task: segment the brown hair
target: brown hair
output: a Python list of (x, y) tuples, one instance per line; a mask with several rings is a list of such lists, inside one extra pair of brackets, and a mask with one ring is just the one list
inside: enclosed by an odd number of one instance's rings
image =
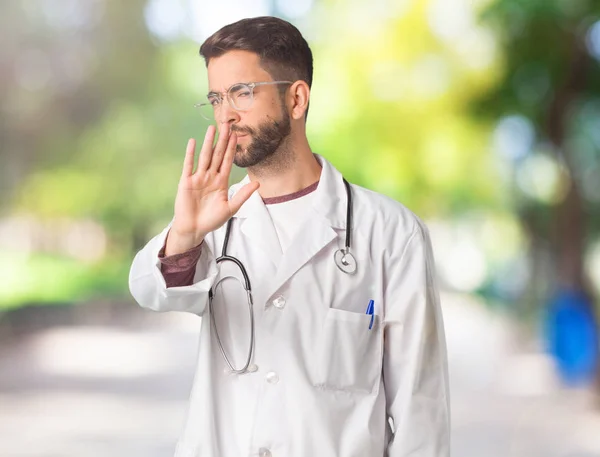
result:
[(259, 56), (262, 67), (276, 80), (304, 80), (311, 88), (313, 73), (313, 56), (308, 44), (297, 28), (287, 21), (271, 16), (248, 18), (225, 26), (208, 38), (200, 47), (200, 54), (208, 65), (210, 59), (218, 57), (231, 50), (241, 50), (253, 52)]

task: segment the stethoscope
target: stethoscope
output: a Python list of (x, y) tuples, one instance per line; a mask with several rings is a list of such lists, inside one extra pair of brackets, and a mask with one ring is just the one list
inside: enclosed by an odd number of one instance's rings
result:
[[(245, 268), (240, 260), (232, 256), (226, 255), (233, 219), (232, 217), (227, 224), (226, 231), (221, 256), (216, 259), (217, 265), (227, 261), (234, 263), (238, 267), (242, 274), (243, 278), (243, 286), (246, 292), (247, 297), (250, 322), (250, 337), (249, 348), (247, 358), (243, 367), (239, 369), (235, 368), (227, 354), (222, 343), (218, 332), (214, 315), (213, 304), (214, 293), (212, 288), (216, 289), (224, 280), (231, 278), (241, 282), (237, 277), (230, 275), (221, 278), (209, 291), (209, 310), (212, 326), (220, 351), (232, 374), (243, 374), (250, 371), (249, 369), (254, 350), (255, 334), (255, 328), (253, 308), (253, 299), (250, 281), (249, 277)], [(343, 272), (347, 274), (355, 274), (357, 267), (357, 263), (355, 258), (350, 251), (352, 224), (352, 194), (350, 185), (343, 177), (343, 181), (346, 189), (347, 201), (345, 247), (337, 250), (334, 255), (334, 260), (337, 267)]]

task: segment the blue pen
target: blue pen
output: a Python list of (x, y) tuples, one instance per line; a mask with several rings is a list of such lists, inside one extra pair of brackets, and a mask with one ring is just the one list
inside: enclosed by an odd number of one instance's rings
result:
[(374, 300), (371, 299), (367, 307), (366, 313), (367, 315), (371, 315), (371, 319), (369, 327), (369, 331), (370, 329), (371, 331), (374, 320)]

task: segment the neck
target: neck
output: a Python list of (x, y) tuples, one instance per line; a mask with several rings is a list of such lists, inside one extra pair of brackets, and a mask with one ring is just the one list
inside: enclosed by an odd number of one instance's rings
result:
[(248, 168), (248, 175), (251, 181), (258, 181), (260, 185), (258, 192), (262, 198), (272, 198), (297, 192), (309, 186), (319, 180), (321, 173), (321, 166), (313, 154), (308, 143), (307, 136), (303, 135), (299, 138), (289, 137), (276, 153), (272, 155), (273, 160), (260, 164), (260, 166)]

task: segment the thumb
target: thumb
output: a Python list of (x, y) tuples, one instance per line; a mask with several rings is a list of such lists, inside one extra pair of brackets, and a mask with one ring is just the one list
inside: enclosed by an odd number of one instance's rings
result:
[(242, 187), (229, 201), (229, 206), (231, 214), (234, 215), (241, 207), (260, 186), (260, 183), (256, 182), (251, 182)]

